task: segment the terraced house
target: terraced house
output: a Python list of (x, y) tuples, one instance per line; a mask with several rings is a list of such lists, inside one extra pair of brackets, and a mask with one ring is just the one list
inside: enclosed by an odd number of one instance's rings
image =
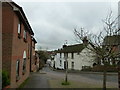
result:
[[(10, 87), (12, 88), (16, 88), (23, 82), (28, 78), (30, 71), (30, 67), (32, 59), (32, 53), (34, 52), (31, 52), (32, 44), (32, 39), (34, 35), (34, 33), (27, 19), (23, 10), (20, 6), (13, 2), (3, 2), (2, 5), (2, 66), (3, 70), (5, 70), (9, 73), (10, 81)], [(35, 45), (34, 48), (35, 50)], [(36, 44), (36, 41), (35, 42)]]
[(37, 60), (37, 56), (38, 58), (37, 53), (35, 50), (35, 45), (37, 42), (33, 36), (31, 46), (31, 51), (32, 55), (31, 56), (30, 69), (31, 72), (36, 72), (39, 68), (39, 60)]

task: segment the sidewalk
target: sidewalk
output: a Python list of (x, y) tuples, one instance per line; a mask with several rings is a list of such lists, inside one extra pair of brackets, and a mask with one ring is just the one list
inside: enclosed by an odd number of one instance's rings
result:
[(49, 85), (48, 80), (45, 75), (46, 73), (42, 71), (42, 72), (31, 73), (30, 78), (29, 80), (23, 88), (49, 88)]

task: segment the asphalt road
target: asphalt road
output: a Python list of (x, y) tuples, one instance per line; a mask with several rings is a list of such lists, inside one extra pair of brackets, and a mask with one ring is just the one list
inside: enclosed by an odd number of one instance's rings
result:
[[(30, 78), (30, 79), (27, 83), (24, 88), (48, 88), (50, 87), (48, 82), (49, 80), (58, 79), (58, 78), (60, 79), (64, 79), (65, 75), (65, 72), (58, 71), (54, 71), (48, 67), (44, 67), (43, 69), (36, 73), (31, 73)], [(68, 79), (70, 80), (83, 82), (84, 83), (90, 84), (92, 83), (94, 85), (101, 85), (102, 87), (102, 81), (103, 75), (101, 74), (96, 74), (88, 73), (90, 74), (84, 73), (76, 73), (78, 74), (74, 73), (69, 73), (68, 75)], [(107, 86), (112, 86), (116, 88), (118, 87), (118, 83), (117, 74), (113, 74), (115, 75), (108, 75), (107, 78)]]
[[(102, 73), (99, 72), (98, 74), (90, 73), (88, 74), (88, 73), (69, 73), (70, 76), (72, 75), (72, 76), (81, 76), (86, 78), (89, 78), (94, 80), (99, 80), (102, 81), (103, 77)], [(114, 82), (114, 83), (117, 83), (118, 82), (118, 75), (117, 74), (110, 74), (108, 73), (108, 75), (107, 75), (107, 82)], [(49, 67), (45, 67), (43, 70), (48, 73), (53, 73), (53, 74), (56, 74), (57, 76), (64, 75), (66, 73), (62, 71), (58, 71), (56, 70), (56, 71), (51, 70)], [(59, 74), (59, 75), (58, 75)]]

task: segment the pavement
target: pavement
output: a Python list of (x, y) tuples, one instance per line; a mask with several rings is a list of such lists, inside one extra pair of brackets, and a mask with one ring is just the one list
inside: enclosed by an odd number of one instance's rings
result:
[[(64, 72), (56, 71), (54, 71), (47, 67), (44, 67), (43, 69), (38, 72), (35, 72), (31, 73), (30, 78), (24, 87), (25, 88), (51, 88), (51, 85), (52, 85), (52, 88), (54, 88), (54, 85), (59, 85), (57, 84), (56, 84), (58, 81), (59, 79), (59, 81), (64, 80), (65, 74)], [(93, 86), (98, 86), (102, 88), (102, 77), (104, 77), (100, 74), (88, 73), (90, 74), (84, 73), (80, 74), (79, 72), (79, 74), (73, 73), (69, 73), (68, 76), (68, 80), (75, 82), (84, 83), (84, 86), (87, 85), (91, 84)], [(118, 87), (118, 79), (117, 74), (112, 75), (108, 76), (107, 77), (107, 87), (111, 87), (116, 88)], [(54, 84), (50, 84), (54, 82), (55, 84)]]
[(43, 71), (42, 71), (35, 73), (31, 73), (30, 78), (24, 87), (25, 88), (51, 88), (49, 86), (48, 79), (45, 74), (47, 74)]

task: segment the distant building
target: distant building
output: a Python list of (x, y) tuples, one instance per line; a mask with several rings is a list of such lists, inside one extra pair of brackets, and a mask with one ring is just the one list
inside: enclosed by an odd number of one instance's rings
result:
[(32, 59), (31, 54), (35, 51), (31, 52), (31, 45), (32, 41), (34, 42), (33, 38), (32, 38), (34, 34), (30, 25), (27, 19), (23, 10), (20, 6), (13, 2), (3, 2), (2, 5), (2, 69), (8, 71), (10, 79), (10, 87), (12, 88), (16, 88), (27, 79), (30, 73), (30, 61), (32, 61)]
[(37, 65), (36, 67), (37, 63), (36, 59), (37, 57), (37, 53), (35, 51), (35, 45), (37, 42), (34, 37), (32, 37), (31, 50), (31, 54), (30, 67), (30, 71), (32, 72), (36, 72), (37, 70)]
[[(111, 56), (114, 52), (115, 55), (114, 56), (110, 58), (110, 64), (112, 65), (113, 64), (117, 64), (117, 63), (120, 59), (120, 54), (117, 53), (120, 53), (120, 35), (114, 35), (112, 36), (106, 36), (104, 39), (103, 43), (103, 47), (106, 46), (108, 47), (108, 50), (111, 50)], [(113, 53), (112, 54), (112, 52), (113, 52)]]
[[(58, 69), (66, 69), (66, 59), (68, 62), (68, 69), (71, 70), (82, 70), (82, 68), (87, 67), (91, 67), (94, 65), (92, 64), (96, 62), (94, 61), (96, 57), (95, 58), (95, 53), (89, 49), (84, 46), (86, 45), (82, 44), (75, 44), (77, 45), (72, 45), (66, 46), (68, 45), (63, 45), (63, 48), (58, 50), (56, 55), (55, 56), (54, 60), (55, 62), (55, 68)], [(89, 44), (87, 44), (89, 48), (93, 49), (91, 45)]]

